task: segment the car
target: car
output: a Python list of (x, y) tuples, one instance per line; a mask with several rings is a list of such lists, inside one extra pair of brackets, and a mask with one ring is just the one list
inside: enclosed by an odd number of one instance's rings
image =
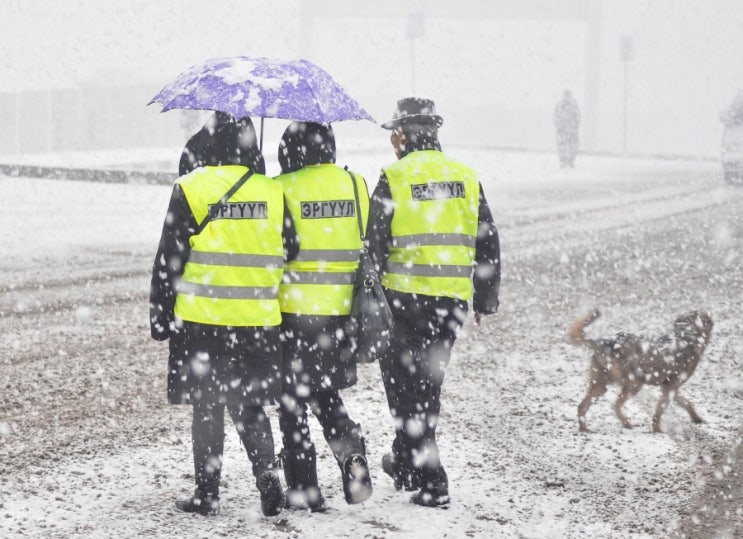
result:
[(721, 154), (721, 158), (725, 180), (729, 183), (743, 183), (743, 123), (725, 125), (723, 132)]
[(734, 98), (730, 107), (720, 113), (720, 119), (723, 123), (723, 130), (721, 150), (721, 159), (725, 181), (729, 183), (739, 184), (743, 184), (743, 90)]

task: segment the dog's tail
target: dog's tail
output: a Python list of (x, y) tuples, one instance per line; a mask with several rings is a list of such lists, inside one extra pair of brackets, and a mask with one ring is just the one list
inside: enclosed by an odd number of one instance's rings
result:
[(594, 310), (575, 321), (568, 333), (568, 338), (572, 344), (591, 347), (592, 341), (586, 339), (584, 332), (585, 327), (586, 327), (594, 321), (600, 316), (600, 312), (596, 308)]

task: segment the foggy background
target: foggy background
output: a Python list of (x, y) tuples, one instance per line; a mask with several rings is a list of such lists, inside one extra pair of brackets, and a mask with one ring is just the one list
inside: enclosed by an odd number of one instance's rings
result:
[[(743, 86), (743, 31), (743, 2), (737, 0), (460, 0), (397, 1), (387, 0), (283, 0), (279, 2), (236, 0), (128, 1), (76, 0), (54, 3), (43, 0), (4, 0), (0, 5), (0, 156), (106, 148), (181, 147), (204, 117), (175, 111), (159, 114), (159, 105), (145, 106), (158, 90), (191, 65), (213, 57), (241, 55), (305, 58), (328, 70), (380, 123), (390, 118), (397, 98), (413, 94), (432, 97), (445, 120), (441, 142), (547, 150), (554, 149), (553, 108), (565, 89), (571, 89), (582, 110), (581, 149), (601, 151), (709, 157), (718, 157), (722, 125), (718, 116)], [(377, 139), (387, 145), (386, 133), (370, 122), (346, 122), (334, 125), (338, 137)], [(273, 153), (286, 121), (266, 120), (265, 152)]]

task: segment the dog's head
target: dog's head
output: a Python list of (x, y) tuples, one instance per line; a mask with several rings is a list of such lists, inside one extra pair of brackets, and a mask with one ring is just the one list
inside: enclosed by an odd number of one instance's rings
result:
[(713, 322), (711, 316), (705, 311), (694, 311), (678, 317), (674, 323), (674, 332), (678, 338), (683, 340), (696, 339), (699, 344), (706, 344), (709, 340), (713, 326)]

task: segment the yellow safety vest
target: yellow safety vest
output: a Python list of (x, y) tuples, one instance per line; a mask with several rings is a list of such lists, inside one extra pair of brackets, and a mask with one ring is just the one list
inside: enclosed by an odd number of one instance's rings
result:
[(399, 292), (448, 297), (466, 300), (472, 299), (473, 289), (471, 278), (478, 227), (479, 183), (473, 169), (449, 158), (439, 151), (428, 150), (411, 153), (383, 170), (388, 180), (394, 204), (394, 212), (391, 224), (392, 243), (382, 283), (385, 287)]
[[(355, 273), (357, 268), (361, 246), (353, 185), (351, 177), (348, 172), (333, 164), (320, 164), (305, 167), (297, 171), (276, 177), (283, 188), (288, 207), (292, 215), (299, 240), (300, 249), (297, 258), (287, 264), (279, 293), (281, 312), (302, 315), (326, 315), (331, 316), (348, 315), (350, 311)], [(368, 215), (369, 200), (365, 180), (361, 175), (354, 173), (358, 187), (362, 219), (365, 225)]]
[(284, 256), (282, 234), (284, 215), (283, 194), (280, 185), (262, 174), (253, 174), (224, 205), (219, 204), (220, 198), (248, 171), (248, 167), (233, 165), (216, 167), (209, 166), (197, 169), (178, 181), (196, 221), (201, 224), (208, 212), (212, 212), (212, 218), (201, 233), (189, 237), (190, 253), (176, 290), (175, 315), (184, 321), (223, 326), (277, 326), (282, 322), (277, 295), (283, 271)]

